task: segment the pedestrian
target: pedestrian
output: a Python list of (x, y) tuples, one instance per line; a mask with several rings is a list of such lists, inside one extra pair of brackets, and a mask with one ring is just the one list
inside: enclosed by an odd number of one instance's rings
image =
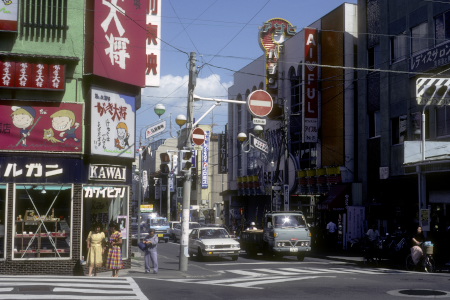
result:
[(420, 225), (412, 239), (412, 243), (411, 252), (412, 259), (415, 265), (417, 265), (422, 258), (423, 256), (423, 252), (421, 246), (425, 239), (422, 228)]
[(92, 228), (94, 229), (88, 233), (87, 244), (88, 252), (87, 256), (87, 260), (89, 271), (89, 276), (93, 277), (93, 271), (95, 267), (95, 277), (97, 274), (97, 269), (103, 265), (103, 255), (105, 248), (105, 235), (102, 229), (102, 225), (99, 223), (95, 223)]
[(331, 220), (330, 220), (326, 227), (327, 233), (327, 238), (328, 244), (330, 248), (334, 248), (336, 246), (337, 236), (337, 225)]
[(366, 232), (366, 236), (368, 237), (369, 242), (373, 243), (371, 244), (376, 244), (376, 243), (379, 239), (380, 238), (380, 234), (378, 230), (377, 229), (375, 224), (373, 224), (370, 229)]
[(145, 273), (150, 273), (151, 267), (152, 264), (153, 266), (153, 274), (157, 274), (158, 272), (158, 263), (157, 250), (157, 246), (159, 242), (158, 236), (155, 233), (155, 229), (151, 228), (149, 230), (149, 234), (144, 238), (144, 242), (147, 246), (144, 257), (145, 263)]
[(110, 225), (110, 229), (112, 229), (112, 234), (110, 235), (109, 242), (110, 245), (107, 260), (107, 268), (112, 270), (112, 277), (118, 277), (119, 270), (123, 268), (122, 255), (121, 256), (122, 236), (119, 223), (113, 222)]

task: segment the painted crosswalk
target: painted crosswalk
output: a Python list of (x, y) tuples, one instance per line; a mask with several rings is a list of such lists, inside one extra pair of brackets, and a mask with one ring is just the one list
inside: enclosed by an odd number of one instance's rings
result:
[(339, 267), (327, 268), (319, 268), (304, 267), (300, 268), (269, 268), (247, 269), (225, 270), (221, 271), (222, 275), (235, 275), (231, 278), (217, 279), (194, 279), (190, 278), (180, 279), (163, 279), (165, 280), (183, 283), (189, 283), (207, 285), (215, 285), (235, 287), (259, 289), (263, 289), (265, 285), (293, 281), (312, 280), (322, 278), (336, 278), (336, 277), (344, 274), (367, 275), (380, 275), (406, 273), (405, 271), (380, 268), (372, 269), (348, 268)]
[(148, 300), (134, 280), (129, 277), (118, 278), (96, 277), (54, 276), (0, 276), (0, 300), (9, 299), (31, 299), (35, 300), (50, 299), (73, 300), (89, 300), (93, 299), (98, 300)]

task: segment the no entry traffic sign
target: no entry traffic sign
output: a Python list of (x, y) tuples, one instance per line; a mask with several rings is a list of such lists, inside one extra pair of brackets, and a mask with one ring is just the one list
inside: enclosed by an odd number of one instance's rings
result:
[(267, 92), (263, 90), (257, 90), (253, 92), (248, 96), (247, 103), (248, 107), (251, 114), (257, 117), (264, 117), (268, 115), (272, 110), (273, 106), (273, 100), (270, 94)]
[(204, 130), (198, 127), (193, 130), (192, 139), (193, 143), (199, 146), (204, 144), (206, 137)]

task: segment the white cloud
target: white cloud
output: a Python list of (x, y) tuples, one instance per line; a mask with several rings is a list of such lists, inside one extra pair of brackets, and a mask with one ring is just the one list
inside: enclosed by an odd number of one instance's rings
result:
[[(168, 117), (171, 112), (173, 121), (179, 114), (187, 115), (187, 109), (188, 83), (189, 78), (187, 75), (182, 77), (180, 76), (167, 75), (161, 77), (160, 87), (156, 88), (147, 88), (143, 90), (142, 99), (142, 105), (137, 114), (137, 119), (138, 127), (148, 125), (150, 120), (156, 121), (157, 117), (153, 112), (154, 106), (159, 103), (165, 104), (166, 112), (162, 117)], [(228, 99), (228, 88), (234, 83), (230, 82), (221, 82), (220, 76), (214, 74), (204, 78), (197, 78), (195, 94), (202, 97), (224, 99)], [(213, 132), (220, 132), (224, 131), (224, 127), (227, 122), (227, 104), (222, 102), (222, 105), (218, 106), (201, 121), (201, 124), (209, 124), (213, 123), (217, 125)], [(194, 108), (194, 118), (199, 119), (207, 110), (213, 106), (215, 102), (209, 101), (196, 101)]]

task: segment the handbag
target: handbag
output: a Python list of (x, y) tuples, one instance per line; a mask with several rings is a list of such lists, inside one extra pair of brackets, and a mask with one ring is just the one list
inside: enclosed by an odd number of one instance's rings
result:
[(145, 251), (147, 248), (148, 247), (147, 244), (146, 244), (142, 242), (138, 242), (138, 244), (137, 244), (140, 250)]

